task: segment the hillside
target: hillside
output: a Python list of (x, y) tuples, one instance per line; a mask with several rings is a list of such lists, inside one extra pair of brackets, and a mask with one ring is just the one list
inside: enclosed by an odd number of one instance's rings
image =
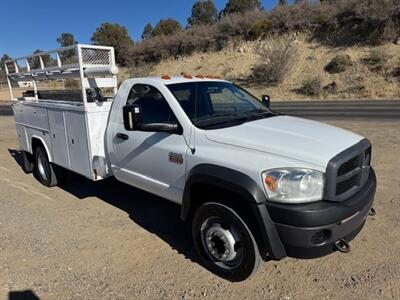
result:
[[(182, 73), (210, 75), (217, 75), (233, 81), (244, 86), (256, 95), (269, 94), (272, 98), (282, 100), (305, 99), (393, 99), (400, 98), (400, 77), (399, 73), (400, 61), (400, 46), (390, 42), (380, 46), (327, 47), (316, 42), (310, 42), (305, 34), (295, 37), (287, 37), (290, 41), (291, 47), (296, 49), (289, 67), (281, 83), (273, 84), (266, 84), (254, 83), (249, 80), (251, 76), (253, 67), (263, 62), (258, 53), (258, 49), (270, 41), (241, 42), (236, 45), (232, 43), (223, 50), (216, 52), (195, 53), (188, 56), (171, 59), (165, 59), (156, 64), (148, 64), (132, 70), (126, 70), (120, 75), (121, 79), (131, 76), (143, 76), (148, 75), (157, 76), (165, 74), (178, 75)], [(325, 66), (338, 55), (346, 55), (350, 56), (351, 64), (343, 72), (332, 74), (324, 70)], [(320, 80), (320, 93), (315, 95), (304, 94), (298, 91), (306, 80)]]
[[(269, 10), (264, 10), (257, 4), (261, 1), (243, 0), (227, 1), (227, 7), (234, 2), (247, 3), (245, 8), (236, 7), (233, 11), (225, 9), (218, 14), (212, 0), (205, 2), (200, 0), (195, 2), (187, 26), (183, 26), (172, 18), (160, 20), (154, 28), (149, 22), (146, 26), (141, 40), (135, 42), (130, 38), (127, 28), (118, 24), (103, 23), (92, 36), (92, 43), (115, 47), (116, 59), (122, 71), (119, 76), (120, 81), (126, 78), (152, 75), (159, 76), (164, 74), (177, 75), (184, 73), (220, 76), (244, 86), (258, 96), (269, 93), (274, 99), (288, 100), (299, 99), (400, 99), (400, 0), (330, 0), (276, 1), (277, 5)], [(196, 12), (195, 8), (206, 8), (205, 3), (213, 11), (214, 17), (210, 18), (208, 10)], [(0, 99), (8, 96), (7, 90), (3, 89), (0, 93)], [(62, 34), (67, 36), (73, 42), (73, 34)]]

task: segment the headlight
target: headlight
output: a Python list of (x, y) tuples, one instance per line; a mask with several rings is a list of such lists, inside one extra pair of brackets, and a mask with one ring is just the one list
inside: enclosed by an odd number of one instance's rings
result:
[(324, 185), (324, 173), (315, 170), (295, 168), (283, 168), (281, 169), (275, 169), (266, 171), (262, 174), (262, 178), (265, 190), (268, 196), (270, 201), (289, 203), (301, 203), (322, 200)]

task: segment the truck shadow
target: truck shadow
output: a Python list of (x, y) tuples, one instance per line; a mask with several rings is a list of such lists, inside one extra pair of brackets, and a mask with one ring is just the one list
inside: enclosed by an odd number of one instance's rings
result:
[[(122, 183), (112, 178), (94, 182), (79, 175), (67, 171), (66, 177), (64, 181), (59, 187), (78, 198), (83, 199), (90, 197), (95, 197), (113, 206), (126, 212), (132, 221), (148, 231), (156, 235), (184, 256), (194, 262), (198, 262), (197, 256), (193, 248), (191, 233), (191, 226), (180, 219), (180, 206), (174, 203), (146, 192)], [(21, 152), (16, 150), (9, 149), (9, 153), (21, 167), (22, 161)]]
[(9, 292), (8, 296), (8, 300), (40, 300), (40, 298), (31, 290), (26, 290), (22, 291), (13, 291)]

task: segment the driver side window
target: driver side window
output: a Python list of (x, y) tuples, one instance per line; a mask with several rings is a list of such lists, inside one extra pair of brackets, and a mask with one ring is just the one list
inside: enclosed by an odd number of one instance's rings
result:
[(154, 87), (150, 85), (144, 84), (137, 84), (132, 87), (127, 99), (126, 104), (129, 105), (135, 104), (141, 106), (143, 118), (143, 124), (160, 123), (176, 123), (176, 119), (166, 100), (163, 96), (161, 92)]

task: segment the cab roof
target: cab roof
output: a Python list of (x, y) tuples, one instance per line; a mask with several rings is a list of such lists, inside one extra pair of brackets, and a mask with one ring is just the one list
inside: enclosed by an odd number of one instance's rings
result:
[(143, 78), (133, 78), (136, 80), (150, 81), (159, 83), (164, 85), (175, 84), (193, 82), (204, 82), (208, 81), (215, 82), (213, 81), (220, 82), (227, 82), (226, 80), (209, 76), (202, 76), (205, 78), (200, 78), (196, 75), (192, 75), (192, 77), (190, 78), (183, 76), (170, 76), (164, 75), (166, 76), (141, 77)]

